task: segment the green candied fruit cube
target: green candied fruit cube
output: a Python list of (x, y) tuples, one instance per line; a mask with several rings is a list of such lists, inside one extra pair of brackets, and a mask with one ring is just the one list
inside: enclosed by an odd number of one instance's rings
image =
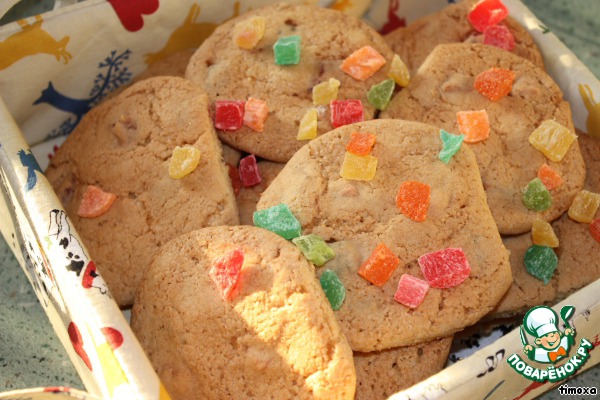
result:
[(552, 204), (552, 197), (550, 193), (539, 178), (535, 178), (527, 185), (523, 191), (522, 196), (522, 202), (528, 209), (540, 212), (547, 210)]
[(320, 278), (320, 282), (321, 286), (324, 291), (327, 298), (328, 299), (333, 310), (336, 311), (340, 309), (344, 301), (346, 293), (346, 290), (342, 283), (335, 272), (331, 270), (327, 270), (323, 272)]
[(291, 240), (301, 251), (307, 259), (315, 265), (320, 267), (328, 261), (335, 257), (335, 253), (320, 236), (313, 234), (297, 237)]
[(298, 64), (300, 60), (301, 48), (301, 37), (297, 35), (279, 38), (273, 46), (275, 64), (280, 65), (294, 65)]
[(558, 264), (558, 259), (553, 249), (547, 246), (533, 245), (525, 252), (524, 261), (527, 272), (533, 276), (543, 281), (545, 286), (550, 281)]
[(390, 101), (395, 87), (395, 83), (393, 79), (388, 79), (378, 84), (373, 85), (370, 89), (367, 94), (367, 99), (369, 103), (379, 110), (383, 110), (386, 108)]
[(442, 145), (443, 147), (439, 154), (439, 159), (443, 162), (447, 164), (450, 160), (459, 150), (463, 142), (465, 135), (461, 134), (459, 135), (455, 135), (448, 132), (443, 129), (440, 129), (440, 137), (442, 141)]
[(253, 217), (253, 221), (255, 225), (273, 232), (289, 240), (301, 235), (301, 226), (298, 220), (294, 216), (289, 208), (286, 204), (282, 203), (281, 204), (262, 210), (254, 212)]

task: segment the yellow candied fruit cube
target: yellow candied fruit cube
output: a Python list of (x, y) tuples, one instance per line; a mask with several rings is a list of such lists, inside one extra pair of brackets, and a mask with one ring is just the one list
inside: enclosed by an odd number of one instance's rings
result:
[(568, 216), (573, 220), (584, 223), (591, 223), (594, 219), (595, 214), (600, 205), (600, 195), (586, 190), (580, 190), (575, 197), (568, 211)]
[(530, 144), (538, 150), (542, 152), (546, 157), (555, 162), (560, 162), (577, 136), (568, 129), (560, 124), (552, 120), (546, 120), (537, 128), (532, 132), (529, 138)]
[(261, 17), (253, 17), (237, 23), (234, 27), (232, 34), (234, 43), (239, 47), (245, 49), (253, 49), (262, 38), (263, 38), (265, 30), (265, 20)]
[(390, 68), (388, 72), (388, 77), (394, 79), (395, 83), (402, 87), (408, 86), (410, 79), (410, 73), (408, 68), (399, 55), (395, 54), (392, 60)]
[(358, 156), (348, 152), (346, 152), (341, 168), (340, 175), (342, 178), (352, 180), (359, 180), (368, 181), (373, 179), (375, 175), (378, 159), (375, 157), (370, 155), (362, 156)]
[(338, 92), (341, 82), (334, 78), (330, 78), (327, 82), (322, 82), (314, 86), (312, 90), (312, 94), (313, 104), (318, 105), (328, 105), (332, 101), (337, 99)]
[(180, 179), (188, 175), (196, 169), (200, 160), (200, 152), (197, 148), (190, 146), (181, 147), (177, 146), (173, 151), (169, 165), (169, 176), (174, 179)]
[(559, 246), (559, 240), (553, 230), (552, 226), (547, 222), (541, 219), (537, 218), (533, 222), (532, 229), (532, 233), (533, 243), (537, 245), (550, 247), (554, 248)]
[(316, 109), (309, 109), (303, 117), (300, 122), (299, 130), (298, 131), (297, 140), (309, 140), (317, 138), (317, 125), (318, 113)]

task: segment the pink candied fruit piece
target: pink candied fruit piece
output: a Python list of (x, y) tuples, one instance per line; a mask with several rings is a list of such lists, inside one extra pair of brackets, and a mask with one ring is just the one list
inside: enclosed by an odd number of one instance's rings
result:
[(418, 307), (423, 301), (429, 289), (430, 285), (425, 281), (407, 274), (403, 274), (400, 279), (398, 285), (397, 290), (394, 296), (394, 300), (401, 304), (413, 309)]
[(242, 184), (238, 168), (234, 165), (228, 164), (228, 174), (236, 197), (239, 194)]
[(223, 255), (212, 260), (211, 267), (209, 271), (209, 275), (217, 287), (221, 295), (224, 300), (232, 300), (234, 296), (234, 290), (238, 283), (244, 259), (244, 254), (242, 250), (236, 248)]
[(330, 103), (331, 115), (331, 123), (334, 128), (358, 122), (362, 122), (364, 119), (364, 109), (361, 101), (356, 99), (349, 100), (334, 100)]
[(484, 32), (487, 27), (493, 26), (505, 19), (508, 15), (508, 10), (501, 0), (482, 0), (475, 5), (472, 10), (468, 13), (467, 17), (474, 29), (480, 32)]
[(423, 255), (418, 258), (418, 262), (425, 278), (431, 287), (438, 288), (448, 288), (456, 286), (464, 282), (469, 275), (471, 271), (470, 265), (462, 248), (448, 248)]
[(101, 189), (93, 185), (89, 185), (83, 195), (83, 197), (78, 210), (78, 216), (85, 218), (96, 218), (107, 212), (112, 206), (116, 199), (116, 195), (111, 193), (105, 192)]
[(599, 218), (592, 221), (589, 228), (592, 236), (599, 244), (600, 242), (600, 218)]
[(225, 100), (217, 100), (215, 103), (215, 113), (214, 122), (215, 128), (226, 131), (235, 131), (241, 128), (243, 124), (244, 108), (245, 103), (243, 101)]
[(254, 154), (249, 156), (242, 158), (239, 163), (239, 174), (241, 182), (243, 187), (249, 187), (257, 185), (261, 182), (261, 177), (258, 165)]
[(508, 51), (512, 51), (515, 46), (515, 39), (509, 28), (503, 25), (497, 25), (493, 26), (489, 26), (483, 31), (484, 37), (483, 44), (489, 45), (503, 49)]

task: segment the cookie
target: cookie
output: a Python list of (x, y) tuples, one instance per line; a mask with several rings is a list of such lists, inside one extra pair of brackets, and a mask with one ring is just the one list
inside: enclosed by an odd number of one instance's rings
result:
[(354, 358), (357, 380), (356, 394), (355, 399), (360, 400), (385, 399), (393, 394), (410, 387), (442, 370), (446, 363), (453, 337), (446, 337), (424, 343), (411, 346), (390, 349), (367, 353), (354, 352)]
[[(557, 220), (552, 223), (553, 229), (559, 240), (559, 245), (555, 250), (558, 257), (558, 265), (553, 277), (547, 285), (527, 272), (525, 268), (523, 259), (526, 251), (533, 243), (531, 233), (527, 233), (512, 237), (502, 238), (505, 245), (510, 252), (510, 261), (513, 272), (514, 281), (504, 297), (489, 317), (494, 318), (523, 313), (533, 306), (544, 304), (553, 304), (563, 299), (575, 291), (600, 278), (600, 261), (597, 256), (600, 250), (600, 244), (594, 239), (590, 233), (588, 224), (576, 222), (565, 213)], [(578, 137), (582, 154), (586, 165), (586, 180), (584, 188), (589, 191), (600, 194), (600, 140), (592, 138), (586, 134), (582, 133)], [(595, 218), (600, 218), (600, 211), (596, 211)]]
[[(238, 224), (238, 214), (227, 172), (221, 158), (221, 149), (208, 114), (208, 99), (201, 89), (185, 79), (173, 77), (159, 77), (142, 81), (129, 88), (114, 99), (109, 100), (90, 111), (53, 157), (47, 170), (46, 175), (91, 254), (117, 303), (121, 306), (130, 305), (142, 276), (160, 246), (175, 236), (204, 226)], [(103, 191), (116, 195), (116, 200), (106, 213), (96, 218), (83, 218), (78, 215), (82, 197), (89, 185), (97, 186)], [(198, 167), (182, 180), (169, 177), (169, 166), (174, 147), (191, 145), (201, 153)]]
[[(478, 44), (447, 44), (436, 47), (411, 81), (410, 85), (393, 98), (388, 108), (382, 113), (381, 117), (405, 119), (428, 123), (455, 134), (460, 134), (457, 122), (457, 111), (486, 110), (489, 120), (489, 137), (482, 142), (467, 144), (476, 154), (489, 205), (501, 234), (516, 234), (529, 231), (535, 218), (551, 221), (559, 217), (570, 205), (576, 193), (582, 188), (585, 177), (585, 168), (577, 142), (572, 143), (562, 162), (552, 162), (528, 142), (531, 134), (544, 120), (552, 120), (574, 132), (569, 104), (563, 100), (562, 93), (554, 81), (542, 70), (523, 58), (494, 47)], [(552, 191), (552, 205), (543, 212), (529, 210), (522, 201), (522, 191), (537, 175), (537, 171), (546, 162), (563, 177), (564, 184)], [(516, 77), (509, 95), (493, 102), (474, 89), (475, 76), (495, 66), (513, 71)]]
[[(475, 30), (467, 18), (469, 12), (479, 0), (464, 0), (458, 3), (449, 5), (436, 13), (428, 15), (413, 22), (407, 26), (399, 28), (383, 36), (385, 40), (395, 53), (397, 53), (406, 64), (410, 72), (414, 74), (422, 63), (437, 45), (451, 43), (483, 43), (483, 34)], [(543, 58), (539, 49), (535, 44), (529, 32), (510, 16), (498, 24), (508, 28), (514, 37), (515, 47), (510, 52), (527, 59), (540, 68), (544, 68)]]
[[(221, 100), (245, 101), (250, 97), (266, 101), (269, 111), (262, 133), (245, 126), (235, 131), (218, 131), (219, 138), (233, 147), (275, 162), (286, 162), (306, 141), (296, 139), (300, 121), (309, 109), (315, 108), (312, 99), (312, 87), (335, 77), (340, 83), (337, 100), (359, 99), (364, 107), (364, 120), (373, 119), (376, 110), (367, 102), (367, 91), (375, 84), (387, 79), (387, 70), (393, 55), (381, 36), (377, 32), (360, 20), (340, 12), (315, 6), (286, 4), (280, 3), (257, 9), (226, 22), (217, 28), (192, 57), (186, 72), (186, 77), (204, 87), (213, 102)], [(357, 80), (339, 69), (342, 62), (354, 52), (365, 46), (371, 46), (383, 56), (388, 63), (372, 76), (363, 81)], [(236, 47), (232, 39), (232, 31), (237, 24), (257, 16), (265, 19), (265, 35), (252, 50)], [(273, 46), (278, 39), (297, 34), (301, 39), (301, 55), (298, 65), (275, 65)], [(330, 106), (319, 106), (318, 132), (322, 134), (332, 129)]]
[(253, 225), (253, 214), (256, 210), (256, 206), (263, 191), (267, 188), (277, 175), (283, 168), (285, 164), (266, 161), (259, 161), (258, 164), (259, 169), (262, 180), (259, 184), (248, 188), (242, 187), (239, 192), (236, 198), (240, 219), (240, 224), (245, 225)]
[[(161, 249), (140, 286), (132, 312), (132, 328), (166, 388), (174, 399), (272, 398), (277, 399), (354, 399), (356, 380), (351, 350), (342, 334), (327, 300), (314, 276), (314, 267), (306, 261), (295, 246), (273, 233), (254, 227), (238, 226), (205, 228), (177, 237)], [(217, 260), (237, 250), (243, 253), (243, 265), (231, 300), (224, 300), (212, 279), (210, 270)]]
[[(336, 256), (316, 271), (319, 275), (328, 270), (334, 270), (346, 288), (346, 299), (336, 315), (353, 350), (365, 352), (415, 344), (451, 334), (475, 322), (493, 308), (510, 285), (511, 278), (508, 258), (488, 207), (473, 152), (464, 145), (448, 165), (437, 159), (440, 148), (439, 129), (425, 124), (395, 120), (374, 120), (338, 128), (310, 142), (296, 153), (263, 194), (257, 206), (261, 210), (285, 202), (302, 226), (302, 235), (315, 234), (321, 236), (335, 252)], [(471, 268), (470, 276), (461, 284), (451, 289), (430, 288), (422, 304), (413, 310), (393, 301), (400, 276), (405, 273), (424, 279), (416, 259), (427, 253), (455, 247), (463, 248)], [(347, 143), (354, 131), (376, 134), (376, 143), (369, 154), (378, 160), (374, 178), (368, 182), (341, 178), (340, 173)], [(406, 181), (419, 181), (431, 186), (431, 198), (425, 222), (416, 222), (402, 214), (395, 203), (400, 185)], [(384, 243), (401, 261), (385, 285), (377, 287), (358, 275), (357, 270), (380, 243)]]

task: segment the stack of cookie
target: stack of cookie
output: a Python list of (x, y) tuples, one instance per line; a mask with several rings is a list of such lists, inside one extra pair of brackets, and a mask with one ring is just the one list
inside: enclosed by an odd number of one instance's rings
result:
[[(582, 192), (588, 166), (587, 192), (599, 193), (597, 142), (583, 136), (566, 146), (559, 162), (530, 144), (530, 135), (547, 120), (561, 136), (574, 131), (569, 109), (558, 87), (543, 70), (542, 56), (525, 30), (508, 17), (485, 32), (471, 10), (489, 2), (464, 1), (383, 37), (355, 17), (318, 7), (277, 4), (250, 11), (219, 26), (197, 51), (180, 53), (118, 95), (91, 110), (53, 158), (47, 174), (120, 307), (132, 307), (132, 326), (169, 393), (176, 399), (240, 397), (373, 399), (386, 397), (439, 371), (445, 364), (453, 335), (485, 318), (514, 315), (543, 302), (552, 302), (598, 277), (600, 265), (588, 274), (577, 273), (583, 246), (598, 246), (598, 221), (586, 225), (563, 215)], [(538, 278), (548, 271), (525, 272), (524, 260), (532, 244), (530, 231), (551, 222), (558, 239), (558, 268), (547, 282)], [(563, 182), (550, 189), (532, 184), (542, 169)], [(500, 69), (511, 84), (493, 82)]]

